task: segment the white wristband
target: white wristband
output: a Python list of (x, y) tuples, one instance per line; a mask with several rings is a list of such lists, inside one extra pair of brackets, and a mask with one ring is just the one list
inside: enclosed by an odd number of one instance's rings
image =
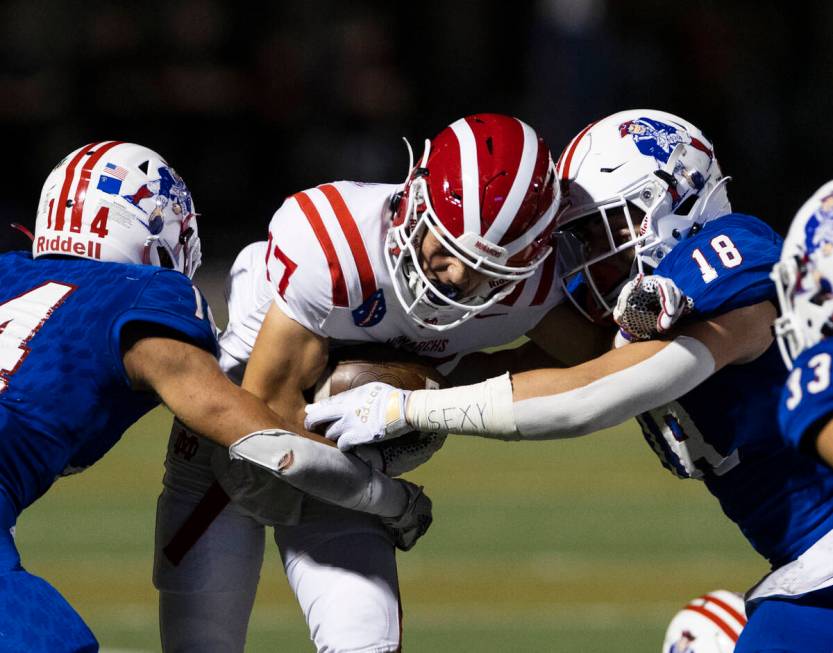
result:
[(440, 390), (418, 390), (411, 392), (406, 407), (407, 422), (416, 430), (444, 434), (476, 435), (509, 440), (519, 439), (513, 414), (512, 400), (512, 388), (509, 373), (480, 383)]

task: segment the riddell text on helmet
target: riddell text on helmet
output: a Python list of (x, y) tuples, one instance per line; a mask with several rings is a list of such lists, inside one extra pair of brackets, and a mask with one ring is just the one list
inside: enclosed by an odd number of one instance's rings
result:
[(84, 242), (80, 240), (75, 239), (70, 235), (63, 237), (59, 235), (52, 238), (48, 238), (44, 236), (39, 236), (36, 241), (36, 254), (49, 253), (63, 253), (89, 257), (90, 258), (101, 259), (101, 244), (88, 239)]

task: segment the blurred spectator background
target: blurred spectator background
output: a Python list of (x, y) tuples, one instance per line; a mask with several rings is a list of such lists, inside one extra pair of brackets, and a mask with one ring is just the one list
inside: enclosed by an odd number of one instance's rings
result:
[[(400, 137), (407, 136), (416, 148), (455, 118), (478, 111), (505, 112), (523, 118), (545, 136), (555, 156), (584, 124), (617, 110), (645, 106), (682, 114), (713, 139), (725, 173), (736, 175), (730, 190), (736, 209), (760, 215), (782, 232), (802, 200), (833, 173), (819, 155), (833, 148), (833, 128), (827, 122), (833, 102), (833, 51), (826, 46), (833, 27), (833, 3), (717, 2), (670, 4), (664, 1), (562, 0), (479, 2), (460, 0), (413, 3), (323, 0), (285, 0), (269, 3), (204, 0), (145, 0), (141, 3), (8, 0), (0, 3), (0, 125), (4, 154), (0, 161), (0, 217), (31, 227), (41, 182), (60, 157), (84, 143), (104, 139), (133, 140), (161, 151), (185, 178), (196, 198), (205, 255), (210, 262), (227, 263), (244, 244), (262, 237), (271, 213), (292, 192), (331, 179), (395, 182), (405, 177), (408, 159)], [(20, 243), (19, 235), (1, 234), (0, 243)]]

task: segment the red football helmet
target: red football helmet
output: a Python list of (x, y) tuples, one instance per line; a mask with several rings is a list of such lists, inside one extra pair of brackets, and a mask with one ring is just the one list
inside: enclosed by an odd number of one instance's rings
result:
[[(411, 169), (387, 239), (386, 258), (397, 296), (408, 314), (421, 325), (436, 330), (452, 328), (508, 295), (520, 280), (530, 277), (551, 251), (550, 244), (559, 195), (554, 179), (553, 165), (548, 147), (532, 128), (515, 118), (496, 114), (478, 114), (455, 121), (431, 141), (426, 141), (424, 152), (418, 164)], [(463, 297), (427, 276), (421, 267), (419, 251), (422, 241), (429, 230), (450, 253), (484, 276), (484, 280), (473, 293)]]

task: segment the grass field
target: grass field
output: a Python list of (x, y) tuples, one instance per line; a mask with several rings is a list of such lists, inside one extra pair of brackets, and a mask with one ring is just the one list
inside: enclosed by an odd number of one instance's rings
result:
[[(399, 556), (405, 619), (405, 651), (437, 653), (467, 651), (483, 653), (541, 651), (641, 653), (659, 651), (664, 627), (681, 604), (699, 593), (720, 587), (743, 590), (765, 572), (765, 563), (758, 559), (700, 483), (675, 480), (661, 467), (632, 424), (573, 442), (505, 443), (454, 437), (434, 459), (411, 477), (426, 485), (435, 504), (435, 526), (413, 551)], [(60, 480), (50, 493), (22, 516), (16, 533), (25, 567), (54, 583), (81, 613), (108, 649), (159, 651), (155, 592), (150, 581), (155, 500), (159, 492), (169, 417), (159, 409), (137, 424), (102, 462), (81, 475)], [(246, 651), (311, 651), (306, 628), (285, 582), (274, 546), (270, 540)]]

